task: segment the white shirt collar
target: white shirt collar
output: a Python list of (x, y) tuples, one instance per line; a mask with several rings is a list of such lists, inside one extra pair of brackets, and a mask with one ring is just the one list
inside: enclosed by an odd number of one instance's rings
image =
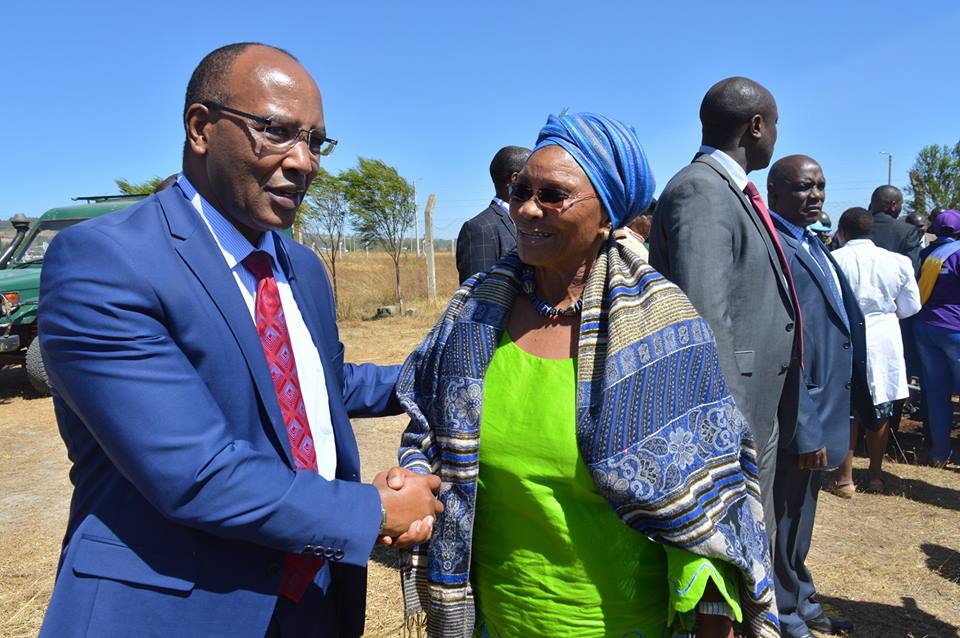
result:
[(180, 174), (177, 183), (184, 195), (197, 211), (214, 238), (229, 268), (233, 271), (252, 251), (259, 250), (266, 252), (271, 256), (275, 273), (278, 269), (277, 264), (276, 246), (273, 231), (264, 232), (259, 241), (258, 246), (254, 247), (227, 218), (202, 197), (185, 175)]
[(707, 154), (717, 161), (723, 167), (739, 190), (743, 190), (749, 181), (746, 173), (742, 166), (734, 160), (731, 156), (720, 150), (707, 145), (701, 145), (698, 152)]

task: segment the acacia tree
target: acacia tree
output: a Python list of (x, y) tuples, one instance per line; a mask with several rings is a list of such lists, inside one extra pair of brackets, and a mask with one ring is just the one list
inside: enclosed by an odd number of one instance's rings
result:
[(344, 237), (344, 230), (349, 211), (349, 204), (346, 194), (347, 187), (344, 181), (338, 176), (333, 175), (321, 167), (316, 176), (308, 187), (302, 212), (303, 222), (310, 232), (318, 241), (321, 257), (331, 272), (335, 302), (338, 304), (337, 260)]
[(365, 243), (377, 243), (392, 257), (395, 268), (396, 294), (401, 314), (404, 310), (401, 282), (400, 263), (404, 236), (413, 224), (415, 213), (412, 185), (399, 175), (396, 169), (379, 160), (362, 158), (358, 159), (358, 166), (341, 173), (340, 178), (346, 186), (345, 194), (350, 206), (354, 227)]
[(954, 209), (960, 208), (960, 140), (952, 148), (945, 145), (930, 145), (921, 149), (909, 174), (910, 184), (906, 189), (911, 198), (907, 203), (908, 208), (914, 212), (926, 214), (935, 207)]

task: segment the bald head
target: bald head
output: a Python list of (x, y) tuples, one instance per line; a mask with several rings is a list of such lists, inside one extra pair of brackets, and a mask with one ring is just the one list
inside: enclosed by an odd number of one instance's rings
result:
[(184, 115), (191, 104), (209, 101), (224, 103), (229, 100), (227, 80), (234, 63), (240, 55), (252, 47), (259, 47), (272, 50), (296, 62), (297, 60), (293, 55), (283, 49), (264, 44), (252, 42), (242, 42), (227, 45), (219, 48), (206, 55), (194, 70), (188, 83), (185, 96)]
[(770, 208), (795, 225), (806, 227), (816, 222), (822, 213), (826, 184), (822, 169), (817, 161), (807, 155), (791, 155), (782, 158), (773, 164), (768, 175), (768, 204)]
[(902, 192), (897, 188), (891, 185), (884, 185), (875, 189), (872, 194), (870, 204), (870, 211), (874, 213), (880, 212), (884, 212), (895, 218), (899, 216), (902, 208), (903, 200)]
[(700, 109), (703, 144), (725, 151), (740, 162), (738, 154), (742, 156), (746, 171), (767, 167), (772, 155), (776, 137), (777, 107), (772, 94), (759, 83), (744, 77), (732, 77), (720, 81), (711, 87), (703, 98)]

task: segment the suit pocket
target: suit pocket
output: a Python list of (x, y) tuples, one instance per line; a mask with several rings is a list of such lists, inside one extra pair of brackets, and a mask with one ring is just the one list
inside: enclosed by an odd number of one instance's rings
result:
[(173, 560), (170, 556), (137, 551), (111, 540), (83, 535), (76, 546), (73, 570), (76, 575), (101, 578), (137, 585), (180, 592), (189, 592), (194, 588), (197, 572), (197, 566), (195, 561), (185, 556), (180, 560)]
[(746, 376), (750, 376), (754, 373), (755, 351), (735, 351), (734, 354), (740, 374)]

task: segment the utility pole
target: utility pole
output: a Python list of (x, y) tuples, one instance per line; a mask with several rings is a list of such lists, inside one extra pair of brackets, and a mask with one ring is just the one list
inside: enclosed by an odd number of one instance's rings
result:
[(416, 251), (417, 257), (421, 256), (420, 234), (419, 229), (419, 219), (417, 211), (418, 210), (416, 194), (416, 180), (413, 180), (413, 191), (414, 215), (415, 229)]
[(880, 154), (888, 156), (888, 185), (892, 185), (892, 165), (894, 157), (893, 154), (886, 151), (880, 151)]
[(435, 261), (432, 225), (432, 214), (436, 199), (434, 194), (430, 193), (425, 208), (425, 247), (427, 267), (427, 289), (429, 300), (436, 300), (436, 284)]

